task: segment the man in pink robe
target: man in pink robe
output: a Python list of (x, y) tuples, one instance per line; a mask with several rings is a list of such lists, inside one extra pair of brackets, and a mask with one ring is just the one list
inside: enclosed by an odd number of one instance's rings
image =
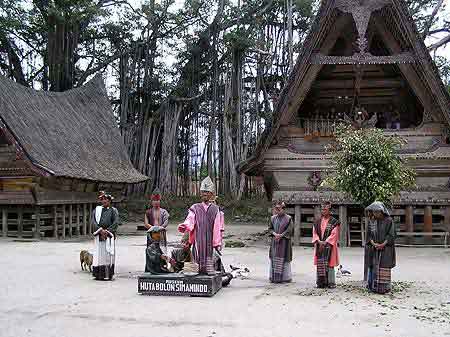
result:
[(334, 288), (336, 287), (334, 266), (335, 267), (339, 265), (339, 253), (338, 248), (340, 224), (338, 220), (331, 216), (331, 203), (328, 202), (322, 205), (321, 215), (320, 219), (317, 219), (313, 227), (313, 235), (312, 242), (314, 245), (314, 263), (317, 267), (317, 288)]
[(202, 202), (195, 204), (190, 207), (188, 215), (184, 222), (178, 226), (178, 230), (182, 233), (189, 232), (189, 240), (192, 245), (192, 251), (194, 260), (199, 266), (199, 274), (215, 275), (214, 260), (214, 250), (220, 250), (222, 245), (222, 234), (224, 226), (223, 213), (221, 214), (218, 206), (211, 202), (214, 197), (215, 188), (211, 178), (207, 177), (201, 184), (201, 196)]

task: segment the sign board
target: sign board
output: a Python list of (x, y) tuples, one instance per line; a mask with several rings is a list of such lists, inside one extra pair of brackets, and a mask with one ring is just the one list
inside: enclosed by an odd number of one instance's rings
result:
[(145, 273), (138, 277), (138, 293), (145, 295), (170, 296), (185, 296), (208, 297), (214, 296), (222, 287), (222, 278), (220, 275), (212, 276), (203, 275), (193, 276), (187, 276), (180, 274), (176, 274), (154, 275), (149, 273)]

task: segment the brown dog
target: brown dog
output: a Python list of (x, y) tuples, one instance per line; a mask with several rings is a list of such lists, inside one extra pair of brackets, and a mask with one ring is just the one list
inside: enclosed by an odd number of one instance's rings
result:
[(87, 266), (88, 267), (90, 272), (92, 271), (91, 268), (93, 261), (93, 255), (88, 252), (89, 251), (83, 250), (80, 253), (80, 262), (82, 270), (87, 270)]

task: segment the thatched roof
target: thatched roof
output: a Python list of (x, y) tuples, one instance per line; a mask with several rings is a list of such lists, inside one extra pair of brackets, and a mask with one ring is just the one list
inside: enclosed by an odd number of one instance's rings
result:
[[(322, 0), (321, 5), (301, 52), (285, 86), (280, 95), (274, 112), (272, 126), (266, 130), (261, 138), (253, 155), (248, 159), (239, 164), (238, 169), (241, 173), (252, 174), (261, 174), (264, 154), (275, 140), (278, 131), (282, 125), (287, 125), (304, 101), (321, 67), (316, 58), (329, 35), (341, 31), (342, 27), (336, 27), (339, 18), (349, 14), (343, 13), (336, 8), (338, 3), (343, 3), (343, 0)], [(389, 26), (389, 29), (395, 29), (395, 38), (399, 39), (398, 44), (408, 49), (400, 51), (405, 52), (414, 60), (411, 69), (421, 81), (421, 85), (425, 88), (425, 94), (434, 105), (431, 109), (434, 119), (438, 115), (450, 125), (450, 96), (441, 79), (438, 70), (431, 57), (424, 43), (410, 14), (405, 0), (386, 0), (387, 4), (379, 13), (379, 26)], [(366, 64), (377, 64), (371, 60)], [(359, 64), (364, 64), (364, 60)]]
[(104, 182), (119, 183), (137, 183), (149, 179), (140, 173), (132, 166), (115, 121), (102, 79), (99, 75), (82, 87), (61, 93), (37, 91), (23, 86), (8, 79), (0, 76), (0, 122), (5, 131), (14, 137), (14, 141), (27, 158), (34, 166), (50, 175)]

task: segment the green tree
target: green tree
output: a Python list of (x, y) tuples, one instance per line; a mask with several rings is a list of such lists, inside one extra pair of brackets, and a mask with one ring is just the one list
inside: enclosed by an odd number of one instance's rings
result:
[(405, 161), (400, 158), (397, 152), (406, 142), (400, 137), (386, 137), (381, 129), (364, 129), (356, 130), (346, 127), (338, 130), (335, 143), (327, 149), (331, 154), (332, 172), (324, 182), (336, 190), (345, 192), (353, 199), (365, 207), (375, 201), (379, 201), (391, 205), (393, 200), (402, 190), (406, 190), (415, 186), (415, 171), (406, 165)]

